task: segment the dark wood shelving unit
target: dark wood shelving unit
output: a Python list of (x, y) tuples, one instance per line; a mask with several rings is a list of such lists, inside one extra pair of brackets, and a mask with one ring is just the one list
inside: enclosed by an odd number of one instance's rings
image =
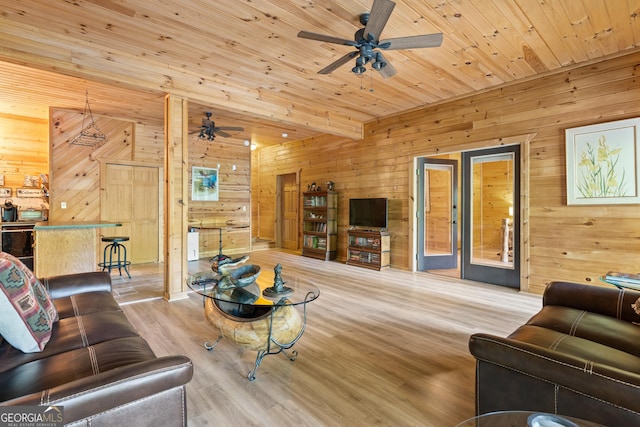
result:
[(348, 229), (347, 264), (377, 270), (390, 267), (390, 235), (387, 231), (381, 230)]
[(303, 242), (302, 255), (323, 260), (332, 260), (336, 258), (337, 254), (337, 193), (332, 191), (312, 191), (303, 193), (303, 213), (302, 228)]

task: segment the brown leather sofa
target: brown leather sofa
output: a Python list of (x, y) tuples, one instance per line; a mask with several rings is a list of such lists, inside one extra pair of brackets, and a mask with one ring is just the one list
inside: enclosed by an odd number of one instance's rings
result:
[(156, 357), (147, 343), (134, 329), (111, 294), (111, 281), (108, 273), (96, 272), (53, 277), (41, 281), (49, 290), (60, 318), (54, 325), (51, 338), (41, 353), (22, 353), (0, 338), (0, 405), (62, 405), (65, 424), (76, 426), (150, 425), (157, 426), (186, 426), (186, 384), (191, 380), (193, 371), (192, 362), (183, 355)]
[(476, 359), (476, 411), (478, 415), (493, 411), (514, 410), (530, 410), (565, 415), (596, 422), (610, 427), (640, 425), (640, 316), (635, 309), (640, 292), (621, 289), (554, 281), (545, 290), (542, 309), (525, 324), (505, 338), (481, 333), (471, 335), (469, 349)]

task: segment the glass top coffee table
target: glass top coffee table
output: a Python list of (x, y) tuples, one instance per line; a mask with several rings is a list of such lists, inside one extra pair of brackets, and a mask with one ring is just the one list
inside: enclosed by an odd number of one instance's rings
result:
[(231, 280), (214, 271), (203, 271), (188, 276), (187, 284), (191, 290), (203, 296), (205, 317), (219, 332), (218, 338), (212, 343), (208, 341), (203, 346), (208, 350), (212, 350), (219, 341), (225, 337), (245, 348), (257, 351), (255, 366), (248, 375), (249, 380), (254, 380), (256, 372), (265, 356), (282, 353), (293, 361), (298, 355), (297, 351), (287, 352), (303, 335), (306, 325), (306, 305), (319, 297), (320, 292), (312, 282), (299, 278), (281, 277), (277, 266), (273, 272), (260, 271), (260, 267), (249, 265), (233, 270), (238, 280)]
[(538, 412), (524, 411), (499, 411), (480, 415), (467, 420), (457, 425), (456, 427), (605, 427), (600, 424), (571, 417)]

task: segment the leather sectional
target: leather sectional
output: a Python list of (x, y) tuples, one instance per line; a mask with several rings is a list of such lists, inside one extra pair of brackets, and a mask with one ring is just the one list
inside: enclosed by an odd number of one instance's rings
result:
[(63, 406), (65, 424), (76, 426), (150, 425), (159, 426), (187, 425), (186, 404), (186, 384), (192, 379), (193, 369), (191, 360), (181, 355), (157, 357), (147, 343), (130, 324), (111, 292), (111, 281), (108, 273), (96, 272), (53, 277), (41, 281), (48, 290), (58, 311), (59, 319), (53, 326), (51, 338), (42, 352), (24, 353), (10, 345), (0, 337), (0, 405), (59, 405)]
[(478, 415), (494, 411), (513, 410), (537, 411), (569, 416), (596, 422), (610, 427), (640, 425), (640, 300), (640, 292), (609, 287), (562, 282), (552, 282), (545, 290), (542, 309), (527, 322), (505, 338), (483, 333), (471, 335), (469, 349), (476, 359), (476, 410)]

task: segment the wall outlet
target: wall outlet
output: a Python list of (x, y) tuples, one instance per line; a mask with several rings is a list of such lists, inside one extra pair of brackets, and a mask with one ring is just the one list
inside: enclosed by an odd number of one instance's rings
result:
[(61, 202), (61, 209), (66, 209), (67, 207), (67, 203), (65, 202)]

